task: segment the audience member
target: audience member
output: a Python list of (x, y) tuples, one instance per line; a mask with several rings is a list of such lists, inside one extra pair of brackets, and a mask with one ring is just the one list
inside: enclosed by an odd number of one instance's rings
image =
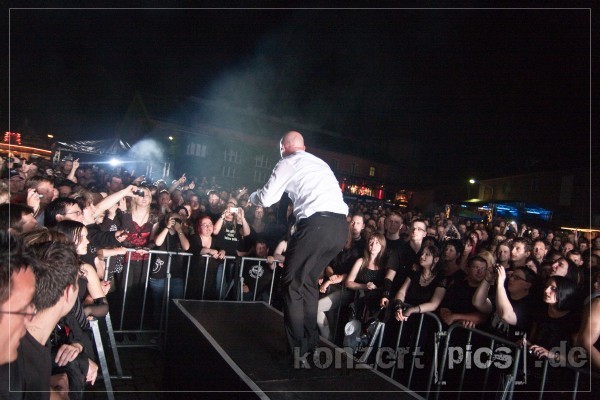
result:
[(35, 290), (35, 276), (31, 265), (33, 261), (22, 253), (22, 246), (20, 242), (5, 231), (0, 231), (0, 376), (0, 399), (11, 399), (17, 396), (12, 393), (23, 389), (21, 382), (24, 377), (19, 372), (15, 365), (10, 366), (17, 358), (19, 351), (20, 340), (26, 333), (26, 322), (32, 320), (36, 313), (33, 301)]

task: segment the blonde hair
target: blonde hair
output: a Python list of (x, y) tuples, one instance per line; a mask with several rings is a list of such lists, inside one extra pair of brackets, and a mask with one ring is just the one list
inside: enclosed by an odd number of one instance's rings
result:
[(477, 254), (486, 261), (488, 269), (489, 268), (491, 268), (495, 266), (496, 262), (496, 258), (491, 252), (486, 250), (483, 250), (477, 253)]

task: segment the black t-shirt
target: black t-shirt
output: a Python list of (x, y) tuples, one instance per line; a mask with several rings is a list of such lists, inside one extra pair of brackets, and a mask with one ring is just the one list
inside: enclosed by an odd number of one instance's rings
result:
[(420, 277), (421, 273), (418, 271), (411, 271), (408, 277), (411, 281), (406, 293), (405, 302), (411, 305), (417, 305), (429, 302), (433, 296), (435, 290), (439, 287), (444, 287), (444, 277), (438, 274), (426, 285), (422, 286), (420, 282)]
[(27, 331), (25, 335), (21, 340), (16, 363), (19, 376), (23, 377), (23, 390), (28, 392), (24, 394), (24, 399), (50, 399), (50, 378), (52, 369), (51, 352), (50, 346), (43, 346)]
[(418, 258), (417, 254), (410, 245), (410, 242), (406, 242), (401, 240), (393, 241), (395, 247), (397, 244), (397, 255), (396, 274), (393, 281), (392, 290), (397, 291), (402, 285), (411, 272), (413, 265), (418, 262)]
[[(508, 299), (510, 302), (516, 315), (517, 321), (515, 325), (509, 325), (500, 319), (500, 318), (495, 311), (493, 315), (490, 324), (490, 332), (498, 336), (506, 338), (508, 340), (515, 342), (523, 337), (524, 334), (530, 331), (531, 325), (535, 316), (536, 312), (539, 308), (539, 304), (535, 299), (537, 297), (531, 294), (521, 299), (517, 300)], [(492, 294), (492, 290), (490, 290), (490, 300), (495, 305), (495, 286)]]
[(447, 288), (447, 291), (440, 308), (448, 308), (453, 313), (472, 313), (478, 311), (472, 303), (472, 299), (477, 287), (473, 287), (469, 285), (467, 279), (456, 282)]
[(242, 226), (241, 224), (236, 224), (235, 222), (231, 222), (223, 221), (221, 229), (217, 235), (213, 238), (217, 240), (215, 244), (218, 248), (225, 250), (226, 256), (237, 256), (237, 250), (241, 250), (243, 242), (242, 237), (239, 231)]
[(270, 289), (273, 273), (266, 262), (250, 261), (246, 261), (244, 264), (244, 269), (242, 275), (244, 279), (244, 283), (248, 286), (251, 292), (259, 294)]
[(380, 289), (383, 285), (383, 280), (385, 276), (386, 270), (385, 268), (380, 268), (376, 270), (372, 270), (365, 267), (366, 268), (361, 268), (358, 272), (356, 276), (355, 281), (357, 283), (365, 284), (369, 282), (373, 282)]
[(24, 382), (19, 370), (17, 360), (9, 364), (0, 365), (0, 400), (18, 400), (23, 398), (23, 393), (18, 393), (24, 390), (23, 389)]
[(532, 342), (549, 350), (553, 347), (559, 347), (561, 341), (565, 341), (567, 350), (571, 348), (573, 334), (578, 331), (580, 324), (580, 313), (576, 311), (571, 311), (565, 315), (559, 318), (552, 318), (548, 315), (547, 308), (537, 314), (537, 328)]
[(351, 247), (347, 249), (342, 250), (334, 259), (330, 264), (335, 274), (348, 274), (351, 270), (355, 262), (364, 255), (364, 251), (366, 244), (365, 238), (361, 238), (353, 241)]
[[(152, 260), (152, 269), (150, 277), (156, 279), (165, 279), (168, 265), (169, 255), (165, 254), (154, 254)], [(178, 252), (183, 251), (179, 235), (176, 231), (173, 235), (169, 232), (166, 236), (161, 246), (157, 246), (155, 249), (157, 250), (173, 252)], [(184, 273), (183, 256), (172, 256), (170, 270), (173, 278), (184, 278)]]
[(448, 288), (454, 284), (455, 283), (463, 281), (466, 279), (466, 273), (461, 269), (459, 269), (454, 272), (450, 274), (445, 276), (445, 287)]

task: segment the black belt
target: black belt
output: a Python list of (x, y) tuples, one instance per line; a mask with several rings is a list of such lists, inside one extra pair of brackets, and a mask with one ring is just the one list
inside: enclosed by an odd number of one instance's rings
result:
[(337, 213), (329, 212), (316, 212), (311, 216), (317, 216), (333, 218), (341, 218), (346, 219), (346, 215)]

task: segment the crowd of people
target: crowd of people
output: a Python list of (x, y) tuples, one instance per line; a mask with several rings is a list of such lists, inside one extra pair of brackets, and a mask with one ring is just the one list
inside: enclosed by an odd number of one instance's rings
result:
[[(126, 288), (125, 329), (140, 323), (149, 250), (193, 253), (193, 265), (203, 265), (206, 256), (213, 272), (205, 286), (198, 267), (187, 277), (183, 257), (152, 256), (149, 274), (148, 299), (152, 312), (145, 323), (157, 326), (167, 281), (166, 264), (170, 265), (170, 298), (183, 298), (186, 278), (188, 285), (187, 298), (225, 299), (231, 297), (236, 258), (253, 256), (267, 261), (256, 269), (245, 272), (241, 289), (243, 300), (265, 300), (274, 295), (273, 304), (278, 305), (277, 293), (270, 293), (270, 280), (276, 280), (278, 267), (285, 268), (286, 243), (295, 230), (291, 203), (284, 198), (270, 207), (249, 205), (247, 188), (222, 189), (214, 179), (188, 179), (185, 174), (170, 183), (133, 175), (121, 169), (105, 170), (89, 165), (82, 167), (76, 159), (65, 159), (54, 169), (39, 167), (33, 160), (3, 160), (0, 187), (1, 261), (0, 290), (0, 388), (6, 398), (28, 398), (27, 392), (54, 393), (72, 398), (82, 397), (86, 384), (94, 384), (98, 371), (89, 322), (91, 318), (120, 313)], [(448, 326), (456, 323), (485, 330), (504, 338), (525, 343), (535, 357), (559, 361), (567, 355), (554, 349), (582, 346), (594, 369), (600, 369), (600, 272), (600, 236), (590, 237), (575, 231), (552, 230), (501, 220), (477, 222), (441, 212), (432, 216), (383, 204), (349, 203), (348, 228), (344, 248), (325, 268), (314, 284), (319, 290), (317, 323), (321, 336), (341, 345), (338, 314), (352, 304), (354, 311), (388, 310), (385, 343), (395, 343), (399, 321), (412, 321), (411, 316), (427, 312), (434, 313)], [(129, 266), (127, 280), (122, 272)]]

